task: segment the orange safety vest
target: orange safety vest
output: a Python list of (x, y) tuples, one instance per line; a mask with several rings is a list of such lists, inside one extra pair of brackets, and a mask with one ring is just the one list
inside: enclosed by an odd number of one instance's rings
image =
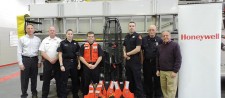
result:
[(134, 98), (134, 94), (130, 92), (129, 87), (129, 81), (125, 81), (125, 83), (123, 91), (123, 97), (126, 98)]
[(96, 88), (95, 93), (95, 98), (105, 98), (105, 97), (102, 92), (103, 85), (99, 83)]
[(111, 81), (107, 91), (107, 98), (112, 97), (113, 96), (114, 98), (114, 83), (115, 82)]
[(106, 97), (107, 96), (107, 92), (105, 88), (103, 80), (100, 80), (99, 83), (100, 84), (102, 85), (102, 91), (101, 91), (104, 97), (105, 96)]
[(119, 86), (119, 84), (117, 80), (115, 83), (114, 81), (115, 89), (115, 93), (114, 91), (115, 95), (115, 98), (120, 98), (122, 94), (122, 92)]
[(89, 93), (88, 94), (83, 97), (85, 98), (95, 98), (95, 95), (94, 88), (92, 84), (90, 84), (89, 87)]
[(91, 62), (95, 63), (97, 61), (98, 57), (98, 45), (95, 41), (91, 46), (87, 41), (84, 45), (84, 60), (85, 58), (86, 62), (89, 62), (87, 63)]

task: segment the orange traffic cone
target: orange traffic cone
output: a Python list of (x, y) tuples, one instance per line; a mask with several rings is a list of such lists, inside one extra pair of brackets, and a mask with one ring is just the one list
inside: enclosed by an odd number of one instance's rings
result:
[(129, 87), (129, 81), (125, 81), (125, 83), (123, 91), (123, 97), (126, 98), (134, 98), (134, 94), (130, 92)]
[(116, 81), (115, 83), (114, 81), (115, 88), (115, 92), (114, 95), (115, 93), (115, 98), (120, 98), (122, 94), (122, 92), (119, 86), (118, 81)]
[(83, 97), (85, 98), (95, 98), (94, 89), (93, 85), (91, 83), (89, 86), (89, 93), (88, 94)]
[(110, 83), (110, 85), (107, 91), (107, 98), (114, 96), (114, 84), (112, 80)]

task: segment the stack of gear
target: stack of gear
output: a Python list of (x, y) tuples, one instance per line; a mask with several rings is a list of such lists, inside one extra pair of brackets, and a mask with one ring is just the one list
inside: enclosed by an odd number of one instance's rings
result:
[(86, 98), (134, 98), (134, 94), (130, 92), (129, 87), (129, 81), (125, 81), (125, 86), (124, 84), (123, 92), (120, 88), (118, 81), (111, 81), (109, 86), (107, 90), (108, 91), (106, 91), (103, 81), (100, 81), (98, 85), (92, 84), (90, 84), (89, 89), (89, 93), (83, 97)]
[(99, 83), (97, 84), (92, 84), (92, 82), (89, 86), (89, 93), (83, 97), (86, 98), (107, 98), (105, 96), (107, 95), (106, 92), (103, 81), (99, 81)]
[[(112, 97), (116, 98), (120, 98), (122, 94), (122, 92), (119, 86), (118, 82), (111, 81), (110, 84), (110, 85), (107, 91), (107, 98), (114, 96)], [(115, 85), (115, 89), (114, 91), (114, 87)]]
[(122, 47), (123, 49), (122, 42), (122, 32), (120, 24), (118, 19), (114, 18), (106, 18), (106, 20), (103, 32), (104, 32), (103, 39), (104, 39), (103, 44), (104, 54), (103, 58), (104, 68), (104, 80), (106, 81), (110, 81), (114, 80), (118, 81), (122, 81), (125, 79), (121, 77), (126, 73), (122, 73), (124, 68), (123, 65), (123, 52)]

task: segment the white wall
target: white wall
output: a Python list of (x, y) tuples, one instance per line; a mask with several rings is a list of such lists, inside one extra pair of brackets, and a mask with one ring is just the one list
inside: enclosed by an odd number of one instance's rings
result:
[(32, 3), (31, 2), (30, 0), (1, 0), (0, 7), (0, 20), (1, 22), (0, 27), (16, 28), (16, 16), (18, 15), (29, 14), (28, 9), (28, 4)]
[(17, 25), (17, 23), (16, 16), (19, 15), (29, 14), (28, 9), (28, 4), (32, 3), (31, 2), (31, 0), (1, 0), (0, 7), (0, 22), (1, 20), (0, 27), (0, 62), (0, 66), (6, 64), (15, 63), (17, 60), (16, 55), (16, 51), (17, 47), (14, 47), (10, 46), (9, 41), (9, 32), (12, 31), (16, 31)]

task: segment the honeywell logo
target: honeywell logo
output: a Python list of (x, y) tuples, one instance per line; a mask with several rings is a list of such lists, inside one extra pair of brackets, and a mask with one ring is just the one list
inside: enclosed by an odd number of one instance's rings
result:
[(206, 40), (215, 39), (219, 39), (219, 33), (215, 33), (217, 34), (209, 35), (193, 35), (181, 34), (181, 40), (200, 40), (198, 41)]

